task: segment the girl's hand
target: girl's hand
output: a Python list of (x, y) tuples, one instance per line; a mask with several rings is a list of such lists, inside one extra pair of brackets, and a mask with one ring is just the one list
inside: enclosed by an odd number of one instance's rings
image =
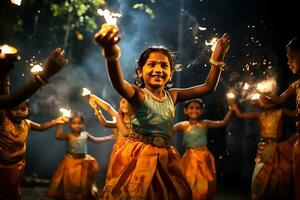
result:
[(117, 46), (118, 43), (121, 39), (121, 35), (119, 34), (119, 30), (118, 26), (114, 25), (106, 24), (106, 23), (102, 25), (100, 31), (95, 34), (94, 37), (95, 41), (104, 49), (105, 56), (107, 57), (108, 56), (110, 57), (121, 54), (120, 53), (120, 49), (118, 45)]
[(230, 105), (230, 109), (233, 111), (236, 111), (237, 109), (237, 105), (233, 103), (233, 104)]
[(215, 49), (212, 54), (211, 56), (212, 60), (216, 61), (217, 62), (223, 62), (225, 55), (227, 52), (229, 48), (230, 41), (230, 37), (226, 32), (224, 35), (217, 40), (217, 43)]
[(56, 48), (48, 57), (46, 61), (46, 62), (45, 66), (43, 70), (40, 74), (40, 75), (46, 79), (47, 79), (54, 75), (55, 74), (60, 70), (66, 65), (68, 61), (64, 56), (64, 50), (63, 50), (60, 48)]
[(56, 124), (63, 124), (68, 122), (69, 120), (69, 118), (67, 117), (62, 116), (57, 118), (54, 120), (55, 125)]

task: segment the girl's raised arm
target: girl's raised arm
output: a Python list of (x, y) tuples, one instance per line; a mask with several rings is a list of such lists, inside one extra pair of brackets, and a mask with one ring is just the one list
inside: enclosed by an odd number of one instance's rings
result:
[(61, 117), (63, 116), (59, 117), (55, 119), (48, 122), (47, 122), (40, 124), (35, 122), (31, 122), (31, 130), (38, 131), (44, 131), (58, 124), (63, 124), (67, 122), (68, 120), (68, 118), (66, 117)]
[(175, 104), (178, 102), (185, 101), (191, 99), (198, 98), (210, 93), (214, 92), (216, 88), (222, 71), (224, 66), (224, 62), (223, 62), (225, 55), (228, 50), (229, 46), (230, 38), (228, 34), (224, 34), (217, 42), (216, 47), (213, 53), (212, 54), (211, 59), (210, 61), (212, 65), (210, 71), (206, 80), (204, 84), (199, 85), (192, 87), (183, 89), (173, 88), (175, 89), (170, 89), (170, 94), (171, 94)]
[(114, 136), (113, 134), (106, 136), (101, 137), (97, 137), (93, 136), (88, 133), (87, 134), (87, 140), (94, 143), (100, 143), (112, 140), (114, 140)]

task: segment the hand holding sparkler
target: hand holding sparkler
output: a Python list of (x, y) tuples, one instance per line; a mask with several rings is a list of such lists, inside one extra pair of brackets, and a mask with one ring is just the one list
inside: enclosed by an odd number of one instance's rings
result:
[(60, 108), (59, 110), (62, 114), (62, 117), (65, 117), (70, 118), (71, 116), (71, 110), (68, 110), (64, 108)]
[(226, 54), (229, 48), (230, 41), (230, 37), (226, 32), (224, 35), (217, 40), (215, 48), (211, 56), (210, 63), (211, 61), (212, 65), (215, 65), (221, 68), (225, 67), (223, 62)]
[(55, 125), (59, 124), (63, 124), (69, 121), (69, 118), (65, 116), (61, 116), (53, 120), (53, 122)]
[(230, 107), (233, 107), (231, 106), (235, 104), (235, 99), (236, 97), (234, 93), (233, 92), (229, 92), (226, 94), (227, 100), (227, 101)]
[(43, 81), (47, 82), (47, 78), (48, 79), (58, 72), (60, 70), (66, 65), (68, 61), (64, 56), (64, 50), (61, 49), (61, 48), (57, 48), (48, 56), (43, 72), (40, 73), (42, 79), (46, 79)]

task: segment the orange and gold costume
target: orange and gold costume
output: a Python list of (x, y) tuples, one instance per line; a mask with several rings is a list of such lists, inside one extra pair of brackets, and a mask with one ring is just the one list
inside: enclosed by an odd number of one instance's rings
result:
[(27, 142), (28, 135), (30, 128), (31, 120), (22, 120), (21, 124), (16, 124), (12, 123), (10, 119), (6, 117), (0, 126), (0, 198), (6, 200), (17, 200), (21, 198), (20, 193), (20, 186), (22, 179), (25, 166), (26, 140)]
[(261, 137), (262, 137), (261, 141), (258, 145), (258, 149), (257, 156), (255, 160), (256, 163), (252, 179), (252, 191), (251, 195), (253, 200), (272, 199), (293, 199), (293, 180), (292, 157), (292, 152), (293, 146), (289, 140), (282, 142), (280, 142), (282, 134), (282, 109), (275, 109), (273, 110), (267, 111), (260, 115), (259, 120), (260, 130)]
[(173, 200), (177, 199), (186, 200), (191, 200), (191, 190), (182, 171), (181, 164), (181, 159), (179, 154), (174, 147), (169, 146), (169, 139), (172, 132), (174, 113), (174, 106), (169, 93), (165, 90), (165, 99), (160, 101), (153, 98), (150, 92), (144, 90), (145, 94), (145, 101), (142, 105), (131, 118), (131, 127), (134, 132), (130, 133), (128, 140), (124, 146), (117, 152), (116, 156), (111, 165), (111, 176), (105, 184), (103, 191), (101, 195), (100, 199), (116, 200), (127, 199), (135, 200), (140, 199), (167, 200)]
[(213, 199), (216, 189), (216, 176), (215, 161), (213, 156), (206, 146), (207, 144), (207, 128), (203, 127), (199, 124), (191, 125), (184, 133), (183, 143), (186, 148), (183, 158), (182, 165), (184, 174), (191, 188), (192, 192), (193, 200), (208, 200)]
[[(79, 153), (77, 149), (75, 154), (73, 149), (68, 147), (68, 154), (64, 156), (55, 173), (52, 179), (50, 187), (48, 191), (48, 195), (56, 199), (63, 200), (95, 200), (97, 193), (97, 187), (95, 183), (95, 177), (98, 170), (98, 164), (96, 160), (92, 156), (88, 155), (84, 149)], [(77, 142), (78, 138), (71, 134), (68, 134), (67, 140), (67, 144), (71, 142)], [(86, 143), (86, 136), (83, 134), (86, 132), (82, 132), (80, 137), (82, 141)]]
[(299, 119), (300, 115), (300, 80), (298, 80), (292, 84), (289, 88), (290, 91), (295, 94), (296, 98), (297, 117), (296, 126), (297, 130), (297, 134), (293, 137), (292, 136), (291, 140), (294, 141), (293, 152), (293, 166), (294, 176), (295, 190), (294, 188), (295, 194), (295, 198), (296, 200), (300, 200), (300, 130), (300, 123)]

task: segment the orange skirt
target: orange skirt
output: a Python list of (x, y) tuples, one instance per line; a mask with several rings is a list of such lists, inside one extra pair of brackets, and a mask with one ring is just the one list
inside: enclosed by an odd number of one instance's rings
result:
[(201, 148), (197, 149), (187, 149), (183, 156), (182, 167), (183, 165), (183, 171), (186, 178), (192, 190), (193, 200), (207, 200), (212, 199), (215, 193), (216, 189), (216, 174), (215, 163), (214, 158), (210, 151), (205, 148)]
[(19, 162), (18, 163), (9, 165), (0, 163), (0, 199), (7, 200), (20, 200), (21, 198), (21, 194), (20, 185), (22, 181), (25, 165), (25, 160), (23, 160)]
[(271, 200), (282, 199), (293, 199), (293, 188), (294, 190), (293, 181), (292, 154), (293, 145), (288, 141), (268, 144), (264, 146), (259, 145), (259, 147), (262, 151), (257, 155), (255, 168), (253, 173), (252, 182), (252, 190), (251, 194), (252, 200), (273, 199)]
[(295, 193), (296, 200), (300, 200), (300, 134), (298, 133), (292, 137), (293, 143), (294, 141), (293, 150), (293, 171), (294, 173)]
[(91, 200), (96, 198), (97, 192), (97, 188), (95, 184), (95, 176), (98, 170), (98, 164), (96, 160), (92, 156), (88, 155), (82, 158), (78, 158), (71, 155), (67, 154), (63, 159), (59, 165), (52, 179), (50, 187), (48, 191), (48, 195), (56, 199), (67, 200)]
[(180, 156), (174, 147), (164, 148), (153, 147), (152, 145), (137, 141), (128, 140), (124, 146), (117, 152), (116, 156), (111, 165), (111, 176), (106, 183), (102, 193), (100, 199), (112, 199), (116, 200), (121, 199), (130, 199), (134, 200), (138, 199), (165, 200), (173, 200), (177, 199), (186, 200), (191, 200), (191, 190), (182, 172), (180, 160)]
[(115, 158), (118, 151), (123, 147), (127, 140), (117, 140), (113, 146), (112, 151), (110, 157), (109, 163), (107, 171), (106, 179), (105, 183), (106, 182), (111, 178), (111, 166)]

